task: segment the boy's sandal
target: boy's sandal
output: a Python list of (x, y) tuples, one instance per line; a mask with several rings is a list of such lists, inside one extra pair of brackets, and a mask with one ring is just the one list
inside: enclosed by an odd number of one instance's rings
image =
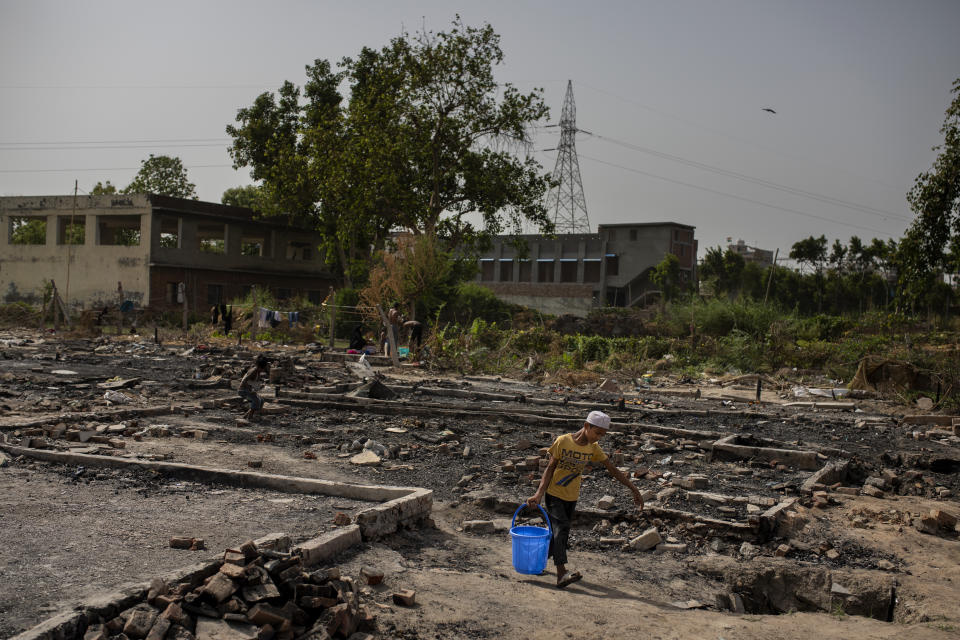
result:
[(581, 580), (583, 576), (580, 572), (576, 571), (565, 577), (557, 584), (557, 588), (562, 589), (576, 582)]

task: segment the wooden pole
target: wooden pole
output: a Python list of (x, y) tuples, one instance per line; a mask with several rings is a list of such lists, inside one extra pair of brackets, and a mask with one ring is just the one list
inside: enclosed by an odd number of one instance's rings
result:
[(257, 327), (259, 320), (259, 307), (257, 295), (256, 285), (251, 286), (254, 307), (252, 314), (250, 334), (251, 343), (256, 340), (257, 331)]
[(387, 331), (386, 330), (392, 364), (398, 368), (400, 365), (396, 341), (394, 333), (386, 315), (379, 304), (377, 304), (376, 309)]
[(67, 250), (68, 252), (66, 270), (66, 280), (65, 297), (67, 302), (69, 301), (71, 265), (72, 257), (72, 242), (70, 236), (74, 229), (74, 222), (77, 203), (78, 180), (75, 179), (75, 189), (72, 210), (69, 227), (65, 235), (64, 239), (67, 244)]
[(774, 273), (779, 251), (779, 248), (777, 248), (775, 254), (774, 260), (772, 266), (771, 264), (771, 269), (765, 293), (764, 304), (766, 304), (770, 289), (770, 288)]
[(72, 329), (72, 323), (67, 309), (61, 297), (57, 293), (56, 301), (63, 315), (64, 321), (68, 329)]
[(330, 302), (330, 320), (329, 343), (330, 349), (334, 348), (335, 340), (336, 307), (335, 302), (335, 292), (332, 286), (329, 289), (328, 299)]

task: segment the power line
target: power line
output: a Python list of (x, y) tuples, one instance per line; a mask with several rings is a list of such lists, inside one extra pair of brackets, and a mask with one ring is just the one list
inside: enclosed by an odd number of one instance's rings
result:
[(6, 85), (0, 85), (0, 90), (203, 90), (262, 89), (273, 84), (272, 82), (258, 85), (18, 85), (14, 84)]
[(673, 179), (636, 169), (594, 158), (580, 154), (580, 157), (602, 164), (672, 183), (755, 204), (786, 212), (820, 220), (826, 222), (892, 237), (895, 237), (888, 232), (883, 231), (837, 220), (789, 208), (771, 204), (709, 188)]
[[(0, 173), (37, 173), (60, 172), (77, 172), (100, 171), (123, 171), (130, 170), (137, 171), (142, 167), (115, 167), (113, 168), (80, 168), (58, 169), (0, 169)], [(208, 164), (204, 165), (196, 165), (184, 166), (185, 169), (234, 167), (232, 164)]]
[(214, 138), (167, 139), (112, 140), (85, 140), (63, 141), (0, 141), (0, 145), (72, 145), (95, 144), (151, 144), (174, 143), (215, 142), (232, 140), (230, 138), (222, 137)]
[(83, 150), (110, 149), (150, 149), (173, 148), (222, 147), (224, 143), (192, 143), (170, 144), (125, 145), (82, 145), (62, 147), (47, 146), (39, 147), (4, 147), (0, 142), (0, 151), (60, 151)]
[(622, 147), (672, 161), (692, 167), (745, 181), (754, 184), (827, 203), (852, 209), (866, 214), (899, 219), (908, 223), (911, 219), (895, 213), (798, 188), (780, 184), (771, 181), (674, 155), (589, 132), (581, 131), (586, 134)]
[(895, 191), (901, 189), (877, 179), (861, 175), (842, 167), (834, 167), (804, 157), (786, 153), (781, 149), (769, 147), (746, 139), (737, 137), (687, 119), (682, 118), (668, 112), (654, 108), (636, 101), (582, 82), (578, 83), (583, 86), (599, 93), (604, 94), (635, 106), (658, 114), (662, 116), (734, 141), (744, 143), (763, 150), (790, 158), (823, 166), (835, 171), (841, 171), (857, 178), (869, 181)]

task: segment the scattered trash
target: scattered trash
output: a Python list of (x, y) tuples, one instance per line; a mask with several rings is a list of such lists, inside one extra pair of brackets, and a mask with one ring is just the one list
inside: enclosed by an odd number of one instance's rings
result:
[(133, 400), (125, 395), (116, 391), (112, 390), (105, 391), (104, 397), (109, 403), (116, 404), (128, 404)]

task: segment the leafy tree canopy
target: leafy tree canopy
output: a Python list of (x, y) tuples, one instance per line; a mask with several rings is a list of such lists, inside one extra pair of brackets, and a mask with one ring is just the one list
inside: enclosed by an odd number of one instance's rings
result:
[(524, 94), (509, 84), (497, 84), (493, 71), (504, 60), (499, 37), (489, 25), (477, 28), (466, 26), (457, 18), (448, 32), (404, 33), (379, 50), (364, 47), (355, 57), (342, 59), (335, 71), (329, 61), (317, 60), (307, 68), (307, 81), (302, 90), (287, 81), (276, 94), (260, 94), (252, 106), (238, 110), (236, 125), (226, 127), (234, 141), (230, 151), (236, 167), (250, 167), (252, 178), (263, 184), (267, 213), (284, 213), (306, 218), (327, 237), (329, 255), (337, 258), (348, 279), (358, 260), (367, 261), (367, 246), (381, 246), (391, 228), (438, 238), (444, 251), (472, 246), (508, 229), (518, 231), (526, 219), (546, 231), (553, 230), (542, 200), (551, 180), (537, 161), (510, 152), (531, 142), (530, 127), (548, 114), (540, 89)]
[(901, 288), (908, 304), (912, 306), (924, 295), (933, 272), (945, 266), (946, 251), (952, 239), (960, 236), (960, 77), (954, 83), (951, 91), (955, 96), (945, 113), (944, 123), (940, 131), (944, 136), (944, 143), (932, 149), (939, 152), (931, 169), (919, 175), (906, 198), (916, 216), (901, 244), (898, 269)]
[(802, 265), (807, 264), (819, 272), (827, 258), (827, 238), (822, 234), (818, 239), (812, 236), (797, 242), (793, 244), (790, 252), (789, 257)]
[(255, 185), (248, 185), (237, 187), (229, 188), (222, 193), (221, 203), (225, 205), (248, 208), (259, 212), (262, 208), (262, 201), (264, 197), (261, 188)]
[(189, 182), (186, 170), (179, 158), (162, 155), (158, 156), (150, 154), (149, 158), (142, 161), (140, 169), (134, 179), (122, 192), (127, 193), (148, 193), (190, 199), (197, 199), (195, 184)]
[(117, 193), (117, 188), (108, 180), (104, 183), (98, 181), (96, 185), (91, 189), (90, 194), (93, 195), (108, 195)]

